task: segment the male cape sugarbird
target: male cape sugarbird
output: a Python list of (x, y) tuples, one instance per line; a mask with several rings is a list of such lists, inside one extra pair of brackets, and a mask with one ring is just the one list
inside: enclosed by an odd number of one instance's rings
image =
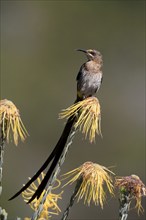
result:
[[(76, 78), (77, 82), (77, 97), (75, 103), (79, 101), (81, 101), (88, 97), (94, 96), (97, 91), (99, 90), (102, 80), (102, 73), (101, 69), (102, 65), (102, 55), (96, 50), (89, 49), (89, 50), (78, 49), (77, 51), (80, 51), (85, 53), (87, 57), (87, 62), (82, 65)], [(8, 200), (10, 200), (14, 199), (16, 197), (29, 187), (32, 182), (36, 180), (43, 170), (47, 168), (47, 167), (51, 162), (51, 164), (44, 178), (33, 195), (28, 202), (29, 203), (35, 199), (36, 198), (38, 199), (45, 188), (49, 179), (51, 176), (61, 156), (63, 151), (69, 135), (72, 127), (75, 121), (75, 117), (70, 117), (67, 122), (60, 138), (55, 147), (47, 159), (41, 167), (31, 179), (13, 196)]]

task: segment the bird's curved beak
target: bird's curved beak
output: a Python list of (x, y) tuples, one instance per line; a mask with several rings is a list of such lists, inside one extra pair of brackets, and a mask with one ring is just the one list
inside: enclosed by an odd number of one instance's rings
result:
[(76, 51), (80, 51), (86, 53), (87, 53), (87, 50), (81, 49), (76, 49)]

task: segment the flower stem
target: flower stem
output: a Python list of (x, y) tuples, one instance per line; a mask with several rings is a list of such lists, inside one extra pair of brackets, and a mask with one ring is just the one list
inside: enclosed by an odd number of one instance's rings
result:
[(61, 156), (55, 169), (46, 187), (46, 191), (45, 192), (38, 208), (33, 215), (34, 216), (30, 219), (33, 220), (37, 220), (43, 209), (43, 205), (45, 201), (47, 196), (51, 191), (53, 187), (53, 185), (61, 169), (61, 167), (65, 160), (65, 158), (68, 152), (70, 145), (71, 145), (76, 132), (76, 130), (74, 126), (73, 126), (71, 130), (70, 134), (68, 138), (67, 143), (63, 151)]
[(2, 169), (4, 157), (4, 150), (6, 139), (3, 129), (3, 123), (5, 122), (2, 122), (0, 129), (1, 129), (0, 132), (1, 132), (0, 141), (0, 196), (2, 192)]
[(75, 188), (72, 195), (70, 199), (70, 201), (66, 209), (63, 214), (63, 216), (61, 220), (66, 220), (69, 214), (69, 212), (74, 203), (74, 202), (76, 198), (77, 193), (81, 185), (83, 179), (82, 178), (81, 176), (77, 181)]
[(119, 220), (127, 220), (128, 216), (128, 212), (130, 207), (130, 195), (126, 192), (121, 192), (120, 195), (119, 201), (120, 205), (119, 210)]

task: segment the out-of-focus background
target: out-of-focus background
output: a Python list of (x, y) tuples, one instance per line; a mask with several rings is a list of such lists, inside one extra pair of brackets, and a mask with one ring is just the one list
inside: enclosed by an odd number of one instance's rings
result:
[[(86, 61), (84, 54), (75, 51), (76, 47), (85, 49), (94, 48), (99, 50), (103, 55), (104, 63), (103, 70), (104, 76), (103, 83), (100, 90), (97, 95), (100, 101), (102, 110), (102, 130), (103, 138), (99, 137), (96, 138), (96, 144), (90, 144), (88, 140), (84, 140), (83, 134), (78, 133), (75, 138), (62, 169), (61, 174), (77, 167), (87, 161), (92, 161), (108, 167), (115, 166), (112, 169), (118, 176), (135, 174), (139, 176), (145, 184), (145, 176), (145, 73), (144, 67), (145, 61), (144, 53), (145, 51), (145, 23), (144, 16), (145, 10), (145, 1), (104, 1), (1, 1), (1, 99), (5, 98), (14, 102), (20, 111), (22, 119), (30, 135), (24, 143), (20, 142), (17, 148), (11, 142), (5, 149), (4, 165), (3, 174), (3, 191), (1, 199), (1, 206), (6, 209), (9, 214), (9, 219), (14, 219), (18, 216), (22, 217), (31, 216), (32, 211), (29, 206), (24, 203), (21, 196), (13, 201), (8, 202), (8, 198), (14, 194), (27, 180), (28, 177), (33, 175), (41, 165), (55, 145), (63, 129), (65, 121), (58, 120), (58, 114), (62, 109), (67, 107), (74, 102), (76, 95), (76, 83), (75, 78), (82, 63)], [(118, 199), (114, 198), (108, 197), (103, 210), (99, 207), (92, 205), (90, 207), (84, 206), (83, 201), (75, 204), (71, 210), (69, 219), (118, 219)], [(68, 202), (74, 186), (70, 186), (64, 189), (63, 199), (58, 203), (63, 211), (68, 203)], [(145, 214), (138, 217), (135, 210), (130, 210), (129, 219), (145, 219)], [(55, 216), (54, 219), (61, 219), (61, 214), (59, 217)], [(145, 205), (143, 198), (143, 206)]]

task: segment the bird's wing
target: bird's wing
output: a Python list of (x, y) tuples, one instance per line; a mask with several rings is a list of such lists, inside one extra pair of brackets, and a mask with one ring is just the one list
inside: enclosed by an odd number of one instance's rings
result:
[(84, 71), (83, 70), (85, 67), (85, 62), (81, 67), (77, 75), (76, 80), (77, 81), (79, 81), (83, 76)]

